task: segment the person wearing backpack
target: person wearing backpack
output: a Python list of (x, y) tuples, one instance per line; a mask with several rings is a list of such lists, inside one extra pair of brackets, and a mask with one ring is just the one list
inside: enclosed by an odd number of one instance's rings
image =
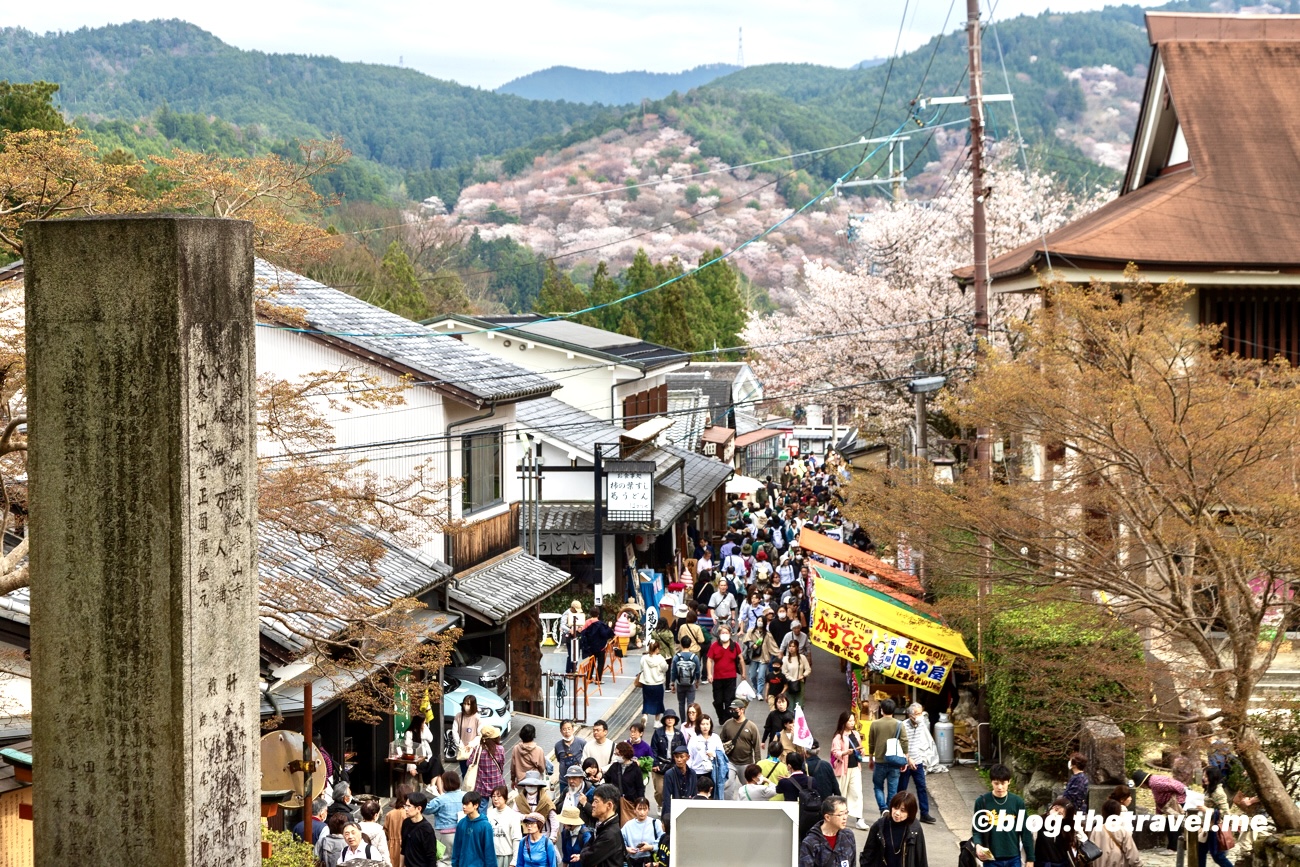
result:
[[(669, 689), (677, 695), (679, 716), (682, 720), (686, 718), (686, 708), (695, 701), (696, 691), (702, 676), (702, 666), (700, 658), (694, 651), (695, 643), (684, 627), (680, 639), (681, 650), (674, 655), (670, 667)], [(687, 626), (692, 626), (698, 631), (699, 627), (692, 623)]]
[[(893, 717), (896, 707), (893, 699), (886, 699), (880, 703), (881, 717), (872, 722), (868, 730), (868, 763), (873, 771), (873, 787), (880, 812), (885, 813), (897, 790), (901, 769), (912, 766), (907, 758), (908, 740), (902, 723)], [(889, 754), (890, 741), (897, 741), (896, 747), (901, 750), (902, 758)]]
[(776, 791), (785, 801), (798, 804), (799, 839), (803, 840), (814, 826), (821, 820), (823, 799), (812, 779), (806, 775), (803, 756), (796, 752), (787, 757), (787, 764), (791, 774), (777, 783)]
[(798, 863), (799, 867), (857, 867), (856, 841), (852, 831), (847, 828), (849, 816), (846, 800), (838, 796), (832, 796), (822, 801), (820, 823), (814, 827), (804, 836), (801, 844)]

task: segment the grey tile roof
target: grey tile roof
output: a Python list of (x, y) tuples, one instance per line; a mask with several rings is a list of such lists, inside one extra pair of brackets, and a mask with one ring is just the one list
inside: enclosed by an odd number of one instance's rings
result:
[(547, 320), (538, 314), (479, 316), (457, 316), (451, 317), (470, 325), (485, 325), (501, 327), (504, 332), (524, 335), (548, 344), (601, 356), (643, 369), (654, 369), (659, 367), (689, 361), (690, 355), (683, 351), (620, 334), (566, 320)]
[(255, 263), (255, 278), (279, 290), (271, 298), (272, 303), (286, 307), (304, 309), (309, 326), (368, 353), (387, 359), (418, 372), (445, 390), (462, 392), (484, 401), (508, 401), (548, 394), (559, 387), (558, 383), (456, 339), (369, 304), (345, 293), (259, 259)]
[(599, 443), (617, 443), (624, 430), (552, 397), (545, 397), (516, 404), (516, 418), (520, 426), (529, 428), (567, 445), (587, 456), (594, 456), (594, 446)]
[[(693, 496), (699, 505), (708, 501), (719, 487), (723, 486), (733, 471), (733, 467), (719, 460), (705, 456), (695, 452), (669, 445), (665, 449), (684, 460), (685, 482), (685, 492)], [(663, 483), (676, 485), (678, 477), (673, 473), (663, 479)]]
[[(401, 549), (383, 534), (362, 528), (356, 530), (381, 543), (388, 550), (376, 562), (373, 570), (366, 570), (361, 563), (337, 563), (319, 553), (311, 553), (303, 539), (273, 522), (264, 520), (258, 524), (259, 564), (262, 604), (280, 609), (300, 607), (308, 610), (279, 614), (278, 618), (262, 617), (261, 635), (293, 653), (300, 652), (309, 645), (303, 636), (329, 637), (344, 629), (344, 620), (327, 615), (333, 601), (339, 604), (351, 596), (364, 593), (367, 606), (384, 607), (403, 597), (413, 597), (450, 579), (451, 568), (436, 559)], [(280, 594), (300, 593), (302, 598), (275, 598)]]
[(26, 588), (20, 588), (4, 596), (0, 596), (0, 617), (22, 624), (30, 625), (30, 590)]
[(728, 380), (713, 378), (703, 375), (683, 371), (669, 374), (665, 378), (670, 390), (691, 388), (700, 389), (709, 399), (709, 424), (725, 424), (727, 411), (731, 409), (733, 401), (732, 382)]
[(458, 607), (465, 609), (494, 623), (502, 623), (559, 589), (571, 580), (570, 574), (517, 549), (457, 575), (449, 593), (450, 599)]

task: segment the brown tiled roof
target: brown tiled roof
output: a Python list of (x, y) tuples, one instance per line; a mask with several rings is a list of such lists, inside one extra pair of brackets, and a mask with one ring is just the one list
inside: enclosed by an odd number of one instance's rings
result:
[[(1300, 21), (1293, 17), (1269, 22), (1264, 39), (1248, 39), (1250, 23), (1220, 23), (1215, 16), (1150, 16), (1151, 34), (1164, 65), (1168, 90), (1188, 146), (1190, 165), (1155, 179), (1046, 236), (1054, 267), (1121, 267), (1132, 261), (1145, 268), (1287, 270), (1300, 268), (1300, 147), (1300, 56), (1294, 41), (1300, 38)], [(1045, 265), (1042, 238), (991, 260), (990, 278), (1006, 278)], [(969, 280), (971, 268), (958, 273), (959, 279)], [(1214, 32), (1227, 32), (1228, 38), (1210, 38)]]

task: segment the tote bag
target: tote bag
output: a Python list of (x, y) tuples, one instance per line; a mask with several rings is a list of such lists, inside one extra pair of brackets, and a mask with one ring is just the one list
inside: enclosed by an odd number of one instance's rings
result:
[(889, 767), (898, 768), (902, 768), (906, 766), (908, 762), (907, 756), (902, 749), (900, 737), (902, 733), (902, 723), (898, 723), (897, 734), (886, 741), (886, 745), (884, 761)]

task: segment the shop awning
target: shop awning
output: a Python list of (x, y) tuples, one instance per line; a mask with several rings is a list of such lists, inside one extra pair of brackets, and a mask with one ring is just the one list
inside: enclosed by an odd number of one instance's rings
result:
[(923, 591), (916, 577), (858, 549), (811, 530), (805, 527), (800, 531), (799, 542), (802, 548), (864, 571), (894, 585), (918, 598), (923, 595)]
[(752, 495), (765, 485), (764, 483), (751, 477), (737, 474), (732, 477), (726, 484), (725, 490), (727, 494), (744, 495)]
[(520, 550), (515, 549), (454, 576), (448, 592), (451, 603), (459, 609), (489, 623), (501, 624), (534, 605), (569, 582), (571, 578), (570, 574)]
[(937, 693), (945, 681), (956, 657), (973, 658), (960, 633), (944, 625), (936, 618), (885, 594), (859, 584), (852, 576), (820, 563), (811, 563), (815, 578), (812, 591), (814, 605), (809, 637), (813, 643), (875, 673)]
[(735, 448), (742, 448), (747, 447), (755, 443), (775, 437), (781, 436), (782, 431), (778, 429), (762, 428), (736, 436)]

